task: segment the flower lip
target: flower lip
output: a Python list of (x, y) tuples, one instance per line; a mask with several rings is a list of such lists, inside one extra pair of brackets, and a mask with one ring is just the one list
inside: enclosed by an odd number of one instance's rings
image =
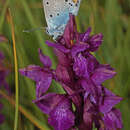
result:
[(39, 98), (34, 101), (33, 102), (45, 113), (49, 115), (49, 119), (48, 120), (49, 124), (51, 124), (55, 129), (60, 130), (65, 130), (71, 128), (74, 124), (75, 117), (73, 111), (72, 113), (72, 108), (70, 100), (68, 99), (66, 95), (60, 94), (50, 93), (48, 94), (43, 96)]
[(89, 44), (86, 44), (82, 43), (84, 44), (77, 44), (73, 45), (72, 50), (71, 48), (71, 52), (72, 58), (75, 58), (77, 54), (85, 51), (88, 49), (89, 49)]

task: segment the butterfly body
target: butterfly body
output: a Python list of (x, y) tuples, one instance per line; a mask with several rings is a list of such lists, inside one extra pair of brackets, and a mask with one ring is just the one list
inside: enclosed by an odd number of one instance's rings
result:
[(53, 36), (53, 39), (56, 39), (57, 37), (62, 35), (64, 31), (66, 25), (69, 19), (69, 13), (72, 13), (73, 15), (77, 15), (78, 9), (79, 11), (80, 1), (82, 0), (77, 0), (77, 3), (74, 3), (73, 0), (43, 0), (43, 4), (44, 8), (45, 16), (47, 22), (47, 26), (46, 30), (49, 35)]

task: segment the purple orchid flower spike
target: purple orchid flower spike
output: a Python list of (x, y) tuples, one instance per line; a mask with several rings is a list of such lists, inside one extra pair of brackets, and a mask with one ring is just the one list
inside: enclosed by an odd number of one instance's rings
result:
[[(56, 69), (52, 71), (51, 66), (52, 64), (50, 59), (42, 53), (40, 49), (39, 50), (40, 61), (43, 63), (43, 67), (35, 65), (31, 65), (24, 69), (20, 70), (21, 74), (30, 78), (36, 82), (36, 99), (34, 102), (39, 108), (41, 111), (49, 116), (48, 123), (53, 126), (55, 130), (77, 130), (75, 129), (84, 130), (92, 130), (94, 125), (99, 130), (114, 130), (118, 128), (123, 128), (122, 123), (120, 111), (113, 107), (123, 99), (121, 97), (117, 96), (109, 90), (102, 85), (103, 82), (113, 77), (116, 73), (113, 68), (106, 64), (107, 65), (100, 64), (98, 60), (90, 53), (97, 51), (103, 40), (103, 36), (101, 33), (94, 35), (90, 36), (91, 30), (89, 27), (85, 33), (78, 33), (74, 16), (70, 14), (70, 18), (66, 27), (63, 35), (54, 43), (49, 41), (45, 41), (47, 45), (54, 48), (55, 53), (58, 59), (58, 63)], [(45, 93), (51, 85), (52, 80), (54, 80), (59, 83), (60, 83), (66, 93), (64, 94), (49, 93), (45, 95)], [(74, 109), (72, 108), (72, 104), (74, 105)]]

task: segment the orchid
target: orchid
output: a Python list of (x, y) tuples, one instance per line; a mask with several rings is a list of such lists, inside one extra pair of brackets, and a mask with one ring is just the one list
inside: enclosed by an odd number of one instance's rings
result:
[[(88, 28), (85, 33), (79, 33), (76, 27), (76, 23), (73, 15), (70, 15), (70, 18), (63, 35), (54, 43), (49, 41), (45, 41), (47, 45), (53, 47), (56, 55), (58, 59), (58, 64), (55, 70), (51, 68), (51, 61), (48, 56), (45, 56), (39, 48), (39, 54), (40, 60), (43, 64), (43, 67), (35, 65), (30, 65), (24, 69), (20, 69), (21, 74), (30, 78), (36, 82), (36, 100), (32, 101), (41, 109), (41, 111), (49, 116), (48, 120), (49, 124), (53, 126), (55, 130), (73, 130), (77, 128), (80, 130), (93, 130), (93, 123), (97, 129), (102, 130), (108, 130), (120, 128), (121, 129), (123, 127), (121, 117), (120, 111), (113, 106), (119, 103), (122, 99), (121, 97), (117, 96), (101, 84), (105, 81), (111, 78), (117, 74), (110, 65), (106, 64), (100, 64), (95, 57), (90, 53), (97, 51), (99, 47), (102, 43), (103, 36), (101, 33), (94, 35), (90, 36), (91, 28)], [(47, 91), (51, 85), (52, 80), (59, 82), (64, 89), (66, 94), (47, 93)], [(73, 110), (72, 104), (76, 107)]]

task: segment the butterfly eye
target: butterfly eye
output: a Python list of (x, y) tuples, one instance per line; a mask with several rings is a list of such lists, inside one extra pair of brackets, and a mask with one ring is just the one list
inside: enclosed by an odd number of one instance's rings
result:
[(49, 2), (46, 2), (47, 5), (49, 5)]
[(59, 13), (57, 13), (57, 16), (59, 16)]
[(65, 0), (65, 2), (68, 2), (68, 0)]

